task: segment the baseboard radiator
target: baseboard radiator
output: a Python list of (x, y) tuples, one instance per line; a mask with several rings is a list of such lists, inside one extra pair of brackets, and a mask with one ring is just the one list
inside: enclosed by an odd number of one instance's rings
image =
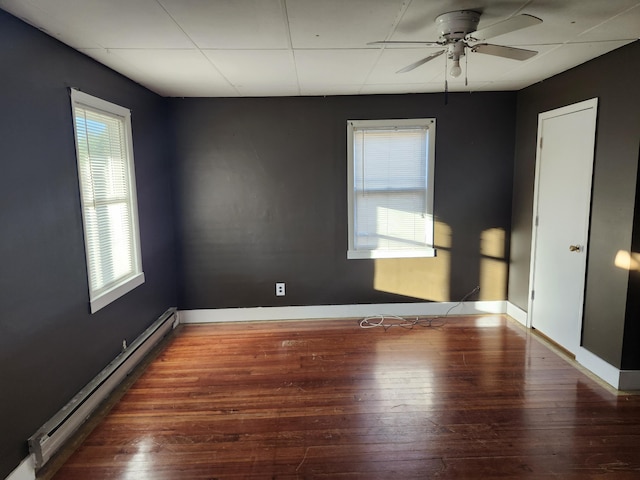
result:
[(29, 449), (33, 457), (36, 470), (40, 469), (69, 439), (107, 397), (160, 341), (164, 337), (179, 324), (176, 308), (171, 308), (162, 315), (132, 343), (127, 347), (56, 414), (28, 439)]

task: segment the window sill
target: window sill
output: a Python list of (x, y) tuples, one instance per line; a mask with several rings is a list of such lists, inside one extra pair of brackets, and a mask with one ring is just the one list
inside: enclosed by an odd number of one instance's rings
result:
[(121, 297), (143, 283), (145, 280), (144, 273), (141, 272), (109, 290), (91, 298), (90, 303), (91, 313), (94, 313)]
[(372, 259), (395, 258), (425, 258), (436, 257), (437, 252), (435, 248), (422, 248), (424, 249), (404, 250), (347, 250), (347, 259)]

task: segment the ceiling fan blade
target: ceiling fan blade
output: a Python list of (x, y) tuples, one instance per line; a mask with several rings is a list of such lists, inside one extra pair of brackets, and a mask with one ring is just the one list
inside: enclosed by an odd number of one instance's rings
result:
[(367, 45), (410, 45), (431, 46), (442, 46), (442, 44), (435, 41), (375, 41), (367, 43)]
[(470, 47), (473, 52), (486, 54), (510, 59), (523, 61), (533, 57), (539, 52), (535, 51), (518, 48), (488, 44), (479, 44), (472, 47)]
[(405, 73), (410, 71), (420, 66), (437, 57), (445, 52), (445, 50), (441, 50), (433, 54), (418, 61), (407, 66), (402, 69), (397, 71), (396, 73)]
[(542, 23), (542, 20), (533, 16), (525, 14), (521, 14), (494, 24), (482, 29), (474, 31), (467, 35), (467, 39), (472, 40), (481, 41), (490, 38)]

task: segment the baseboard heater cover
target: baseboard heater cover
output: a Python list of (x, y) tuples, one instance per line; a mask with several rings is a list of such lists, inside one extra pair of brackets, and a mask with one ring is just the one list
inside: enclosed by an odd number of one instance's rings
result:
[(162, 315), (79, 392), (57, 413), (33, 434), (28, 440), (29, 449), (34, 458), (34, 465), (36, 470), (40, 469), (78, 429), (108, 396), (163, 337), (178, 325), (179, 321), (177, 312), (175, 308), (170, 308)]

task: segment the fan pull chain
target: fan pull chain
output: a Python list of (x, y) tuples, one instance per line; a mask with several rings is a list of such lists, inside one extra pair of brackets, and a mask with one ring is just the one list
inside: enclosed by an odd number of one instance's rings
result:
[(444, 75), (445, 81), (444, 100), (444, 104), (447, 105), (448, 103), (448, 81), (447, 77), (448, 69), (448, 55), (446, 55), (445, 58), (445, 66)]
[(468, 86), (468, 55), (465, 51), (465, 87)]

